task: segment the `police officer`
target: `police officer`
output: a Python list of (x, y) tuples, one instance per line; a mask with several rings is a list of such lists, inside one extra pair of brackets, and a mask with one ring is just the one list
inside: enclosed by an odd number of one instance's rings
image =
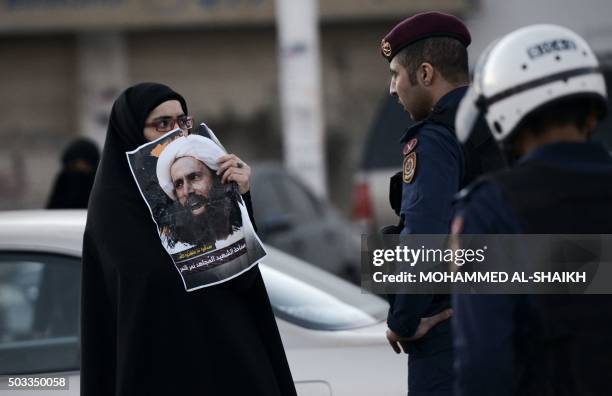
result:
[[(553, 234), (612, 233), (612, 159), (602, 145), (589, 141), (591, 132), (607, 107), (606, 86), (596, 58), (584, 39), (568, 29), (553, 25), (534, 25), (513, 32), (499, 40), (484, 53), (476, 67), (473, 86), (462, 101), (457, 116), (457, 134), (462, 141), (469, 138), (474, 120), (480, 115), (484, 116), (496, 139), (514, 163), (512, 168), (484, 177), (460, 194), (452, 227), (454, 233), (477, 234)], [(611, 370), (612, 342), (610, 327), (612, 320), (612, 300), (610, 296), (578, 295), (455, 295), (453, 316), (458, 395), (597, 395), (612, 394)]]
[[(399, 226), (385, 227), (383, 234), (447, 234), (450, 225), (452, 200), (457, 191), (486, 168), (498, 168), (502, 166), (501, 156), (489, 132), (481, 129), (462, 147), (454, 132), (454, 120), (458, 105), (466, 91), (469, 81), (467, 47), (471, 41), (470, 33), (462, 21), (453, 16), (436, 12), (428, 12), (415, 15), (399, 23), (382, 40), (381, 53), (390, 63), (390, 94), (398, 98), (399, 102), (417, 123), (407, 130), (401, 139), (404, 169), (391, 179), (390, 203), (400, 218)], [(408, 386), (410, 395), (437, 395), (450, 394), (452, 390), (452, 344), (450, 326), (450, 297), (446, 295), (411, 295), (399, 294), (390, 297), (387, 338), (394, 350), (399, 353), (399, 344), (410, 355), (408, 366)]]

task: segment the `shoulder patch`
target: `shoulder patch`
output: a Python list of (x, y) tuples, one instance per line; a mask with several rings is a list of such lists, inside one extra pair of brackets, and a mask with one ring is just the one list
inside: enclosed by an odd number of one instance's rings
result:
[(417, 161), (416, 152), (412, 151), (404, 158), (403, 165), (403, 182), (408, 184), (412, 182), (416, 171), (416, 167)]
[(406, 155), (410, 153), (416, 146), (418, 141), (416, 137), (415, 137), (406, 143), (403, 149), (403, 155)]

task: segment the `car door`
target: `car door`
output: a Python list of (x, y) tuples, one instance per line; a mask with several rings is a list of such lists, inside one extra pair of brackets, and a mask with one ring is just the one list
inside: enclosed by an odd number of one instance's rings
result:
[(79, 343), (80, 260), (72, 257), (51, 254), (14, 252), (0, 252), (0, 390), (30, 390), (30, 395), (49, 394), (49, 389), (63, 390), (51, 394), (78, 395)]

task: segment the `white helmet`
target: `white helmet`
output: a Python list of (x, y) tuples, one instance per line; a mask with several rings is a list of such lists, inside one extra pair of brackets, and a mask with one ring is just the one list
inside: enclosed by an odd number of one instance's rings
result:
[(467, 141), (479, 116), (483, 115), (496, 141), (503, 141), (511, 135), (525, 116), (542, 105), (562, 97), (574, 95), (590, 95), (601, 100), (604, 107), (607, 98), (605, 82), (596, 57), (584, 39), (569, 29), (560, 26), (543, 24), (525, 27), (517, 30), (491, 44), (480, 57), (474, 72), (474, 81), (460, 104), (456, 118), (456, 133), (461, 142)]

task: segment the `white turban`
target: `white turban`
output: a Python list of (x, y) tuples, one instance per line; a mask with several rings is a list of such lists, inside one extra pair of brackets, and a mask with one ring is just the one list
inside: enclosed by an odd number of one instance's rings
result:
[(210, 139), (200, 135), (188, 135), (176, 139), (167, 145), (161, 153), (157, 162), (156, 171), (159, 184), (163, 190), (171, 199), (176, 200), (174, 189), (174, 185), (171, 178), (170, 169), (174, 162), (181, 157), (192, 157), (201, 161), (206, 164), (206, 166), (214, 171), (218, 169), (217, 161), (221, 156), (226, 154), (223, 149)]

